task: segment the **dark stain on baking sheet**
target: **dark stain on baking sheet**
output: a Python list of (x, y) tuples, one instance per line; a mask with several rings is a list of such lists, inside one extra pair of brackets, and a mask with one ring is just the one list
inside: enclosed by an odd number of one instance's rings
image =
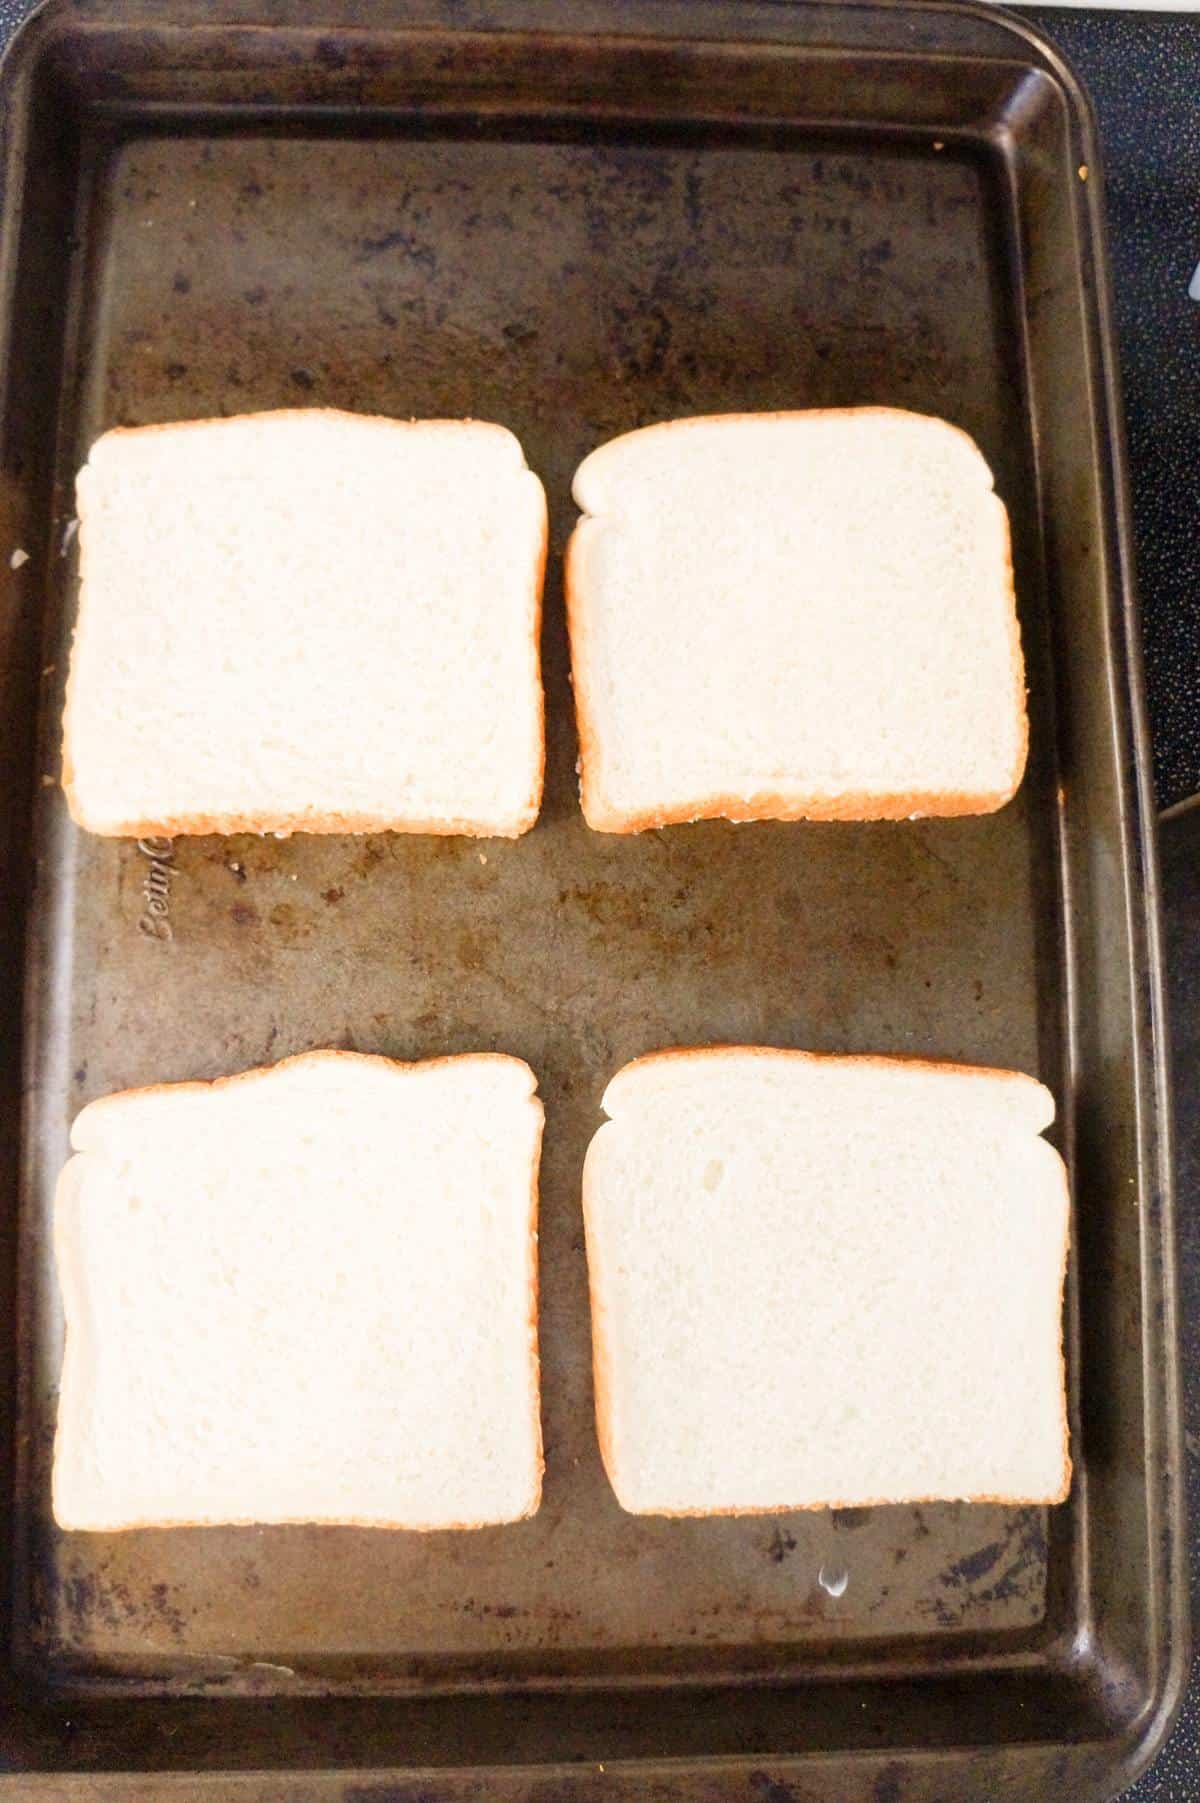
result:
[[(965, 1632), (1006, 1647), (1037, 1631), (1046, 1611), (1042, 1514), (991, 1506), (880, 1507), (757, 1519), (666, 1522), (622, 1514), (605, 1480), (594, 1435), (579, 1171), (607, 1080), (626, 1059), (664, 1044), (727, 1041), (905, 1053), (1022, 1067), (1057, 1085), (1061, 1064), (1052, 846), (1053, 766), (1018, 383), (986, 219), (987, 170), (969, 157), (790, 142), (734, 146), (226, 135), (138, 139), (99, 169), (87, 241), (92, 281), (76, 360), (82, 383), (63, 475), (103, 427), (300, 404), (408, 415), (473, 415), (510, 425), (548, 488), (552, 529), (543, 641), (548, 713), (546, 800), (538, 826), (518, 843), (404, 837), (176, 840), (169, 945), (137, 933), (142, 860), (133, 845), (71, 837), (72, 900), (54, 943), (63, 1071), (85, 1073), (73, 1094), (43, 1088), (41, 1210), (74, 1106), (123, 1085), (215, 1075), (321, 1044), (410, 1058), (495, 1047), (529, 1059), (547, 1107), (540, 1252), (543, 1407), (548, 1456), (542, 1511), (528, 1523), (475, 1533), (415, 1535), (297, 1527), (62, 1537), (48, 1524), (48, 1439), (34, 1455), (35, 1657), (73, 1680), (242, 1685), (332, 1684), (405, 1686), (610, 1673), (773, 1671), (866, 1644), (939, 1642)], [(1012, 506), (1035, 712), (1031, 770), (1016, 803), (988, 819), (888, 825), (703, 824), (626, 838), (589, 833), (580, 816), (560, 577), (573, 468), (600, 439), (669, 414), (886, 401), (955, 419), (978, 437)], [(59, 1351), (57, 1304), (42, 1272), (35, 1420), (52, 1422)], [(849, 1573), (836, 1598), (817, 1579), (834, 1555)], [(66, 559), (60, 665), (74, 605)]]
[(954, 1560), (939, 1575), (938, 1583), (943, 1594), (935, 1593), (922, 1601), (922, 1609), (944, 1627), (960, 1627), (998, 1602), (1025, 1600), (1037, 1604), (1044, 1574), (1046, 1539), (1041, 1510), (1026, 1508), (1008, 1514), (1002, 1537)]

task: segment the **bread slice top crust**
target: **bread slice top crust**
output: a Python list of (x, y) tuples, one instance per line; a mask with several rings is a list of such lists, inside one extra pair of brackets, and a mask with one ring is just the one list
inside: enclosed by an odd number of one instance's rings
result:
[(573, 494), (583, 512), (567, 551), (566, 586), (581, 757), (581, 799), (586, 819), (598, 831), (628, 832), (696, 819), (869, 819), (990, 812), (1013, 796), (1024, 772), (1028, 732), (1008, 519), (983, 456), (967, 434), (941, 420), (884, 407), (827, 411), (713, 416), (667, 422), (625, 435), (593, 450), (576, 471)]
[(401, 831), (516, 836), (534, 824), (540, 803), (545, 752), (539, 642), (546, 535), (545, 496), (510, 431), (476, 421), (397, 421), (314, 408), (113, 431), (98, 439), (79, 475), (80, 597), (64, 719), (63, 782), (75, 821), (98, 834), (142, 837), (183, 833)]

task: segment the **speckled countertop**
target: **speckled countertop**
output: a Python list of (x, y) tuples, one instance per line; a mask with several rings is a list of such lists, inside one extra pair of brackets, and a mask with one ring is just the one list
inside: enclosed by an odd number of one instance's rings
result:
[(1188, 292), (1200, 260), (1200, 16), (1079, 12), (1037, 7), (1022, 9), (1059, 43), (1086, 82), (1096, 110), (1103, 147), (1115, 296), (1124, 391), (1155, 772), (1160, 806), (1165, 808), (1200, 790), (1200, 305)]
[[(1094, 97), (1104, 152), (1117, 315), (1124, 386), (1155, 772), (1160, 805), (1168, 809), (1200, 789), (1200, 303), (1188, 294), (1200, 261), (1200, 15), (1067, 11), (1032, 6), (1023, 11), (1058, 41)], [(1200, 1144), (1200, 893), (1200, 812), (1172, 818), (1163, 832), (1164, 907), (1174, 1034), (1189, 1498), (1194, 1521), (1200, 1523)], [(1178, 1726), (1162, 1756), (1127, 1797), (1200, 1803), (1200, 1683), (1194, 1675)], [(32, 7), (32, 0), (0, 0), (0, 45)], [(1195, 1557), (1192, 1584), (1194, 1614), (1200, 1591)]]

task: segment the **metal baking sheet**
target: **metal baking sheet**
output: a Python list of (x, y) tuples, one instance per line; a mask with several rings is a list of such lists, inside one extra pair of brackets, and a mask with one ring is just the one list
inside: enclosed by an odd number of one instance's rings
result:
[[(4, 462), (0, 549), (11, 687), (9, 892), (18, 897), (30, 846), (19, 1255), (5, 1242), (20, 1309), (8, 1405), (19, 1414), (16, 1501), (8, 1542), (19, 1763), (31, 1769), (323, 1768), (334, 1794), (357, 1765), (385, 1776), (443, 1767), (429, 1795), (553, 1783), (661, 1783), (668, 1795), (752, 1795), (748, 1771), (850, 1797), (966, 1795), (1060, 1769), (1085, 1797), (1128, 1777), (1161, 1730), (1184, 1659), (1169, 1205), (1140, 703), (1129, 655), (1119, 465), (1087, 110), (1070, 77), (1028, 31), (962, 8), (388, 4), (370, 9), (67, 0), (40, 16), (6, 66)], [(541, 1347), (547, 1466), (543, 1508), (529, 1523), (465, 1535), (284, 1528), (60, 1535), (50, 1522), (48, 1478), (62, 1327), (47, 1238), (51, 1197), (74, 1112), (91, 1097), (132, 1084), (223, 1074), (319, 1044), (412, 1058), (491, 1047), (529, 1059), (547, 1108), (541, 1214)], [(1068, 1339), (1076, 1489), (1064, 1509), (945, 1505), (680, 1523), (624, 1516), (604, 1480), (594, 1434), (579, 1178), (607, 1077), (641, 1051), (714, 1040), (918, 1054), (1028, 1069), (1054, 1089), (1076, 1196)], [(547, 792), (538, 827), (517, 843), (391, 836), (105, 842), (74, 831), (58, 793), (58, 718), (75, 598), (70, 485), (92, 439), (106, 427), (300, 404), (495, 419), (513, 428), (547, 487), (552, 527), (543, 650), (548, 716)], [(589, 832), (581, 817), (560, 580), (573, 468), (604, 437), (673, 414), (866, 403), (906, 406), (954, 419), (981, 443), (1011, 511), (1033, 730), (1030, 768), (1017, 802), (991, 818), (915, 824), (699, 825), (620, 839)]]

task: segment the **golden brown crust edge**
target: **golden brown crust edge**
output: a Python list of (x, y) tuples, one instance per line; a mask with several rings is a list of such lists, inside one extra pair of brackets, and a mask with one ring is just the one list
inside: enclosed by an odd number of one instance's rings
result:
[[(712, 819), (726, 819), (736, 823), (766, 821), (861, 822), (973, 816), (996, 812), (1013, 799), (1023, 779), (1028, 756), (1029, 728), (1024, 659), (1017, 613), (1010, 520), (1007, 508), (993, 488), (991, 492), (1003, 518), (1011, 680), (1020, 723), (1020, 740), (1010, 781), (999, 791), (915, 791), (888, 793), (848, 791), (836, 796), (763, 790), (748, 796), (724, 794), (701, 796), (663, 808), (629, 812), (607, 806), (598, 790), (599, 738), (592, 712), (583, 651), (588, 637), (580, 564), (583, 527), (605, 516), (582, 513), (569, 538), (564, 559), (564, 587), (580, 755), (580, 801), (585, 820), (592, 830), (615, 834), (629, 834)], [(626, 438), (728, 420), (824, 417), (843, 414), (914, 417), (930, 420), (966, 442), (982, 460), (978, 445), (963, 429), (938, 418), (889, 407), (773, 411), (766, 414), (702, 415), (655, 423), (606, 441), (597, 451)]]
[[(539, 1114), (538, 1134), (533, 1156), (529, 1224), (530, 1324), (536, 1473), (530, 1504), (515, 1515), (482, 1520), (423, 1524), (381, 1517), (318, 1517), (308, 1516), (228, 1518), (138, 1518), (100, 1525), (74, 1525), (54, 1512), (56, 1523), (64, 1531), (106, 1534), (191, 1527), (339, 1526), (422, 1533), (473, 1531), (492, 1526), (507, 1525), (531, 1518), (540, 1508), (545, 1463), (540, 1408), (540, 1360), (537, 1337), (538, 1309), (538, 1264), (537, 1260), (540, 1157), (545, 1115), (532, 1066), (513, 1054), (490, 1052), (451, 1054), (425, 1060), (397, 1060), (381, 1054), (357, 1053), (334, 1048), (321, 1048), (284, 1057), (273, 1065), (255, 1067), (216, 1078), (144, 1085), (99, 1097), (86, 1108), (128, 1101), (169, 1090), (209, 1090), (268, 1076), (289, 1065), (342, 1060), (408, 1069), (469, 1061), (501, 1062), (521, 1066), (531, 1078), (531, 1095)], [(64, 1303), (65, 1332), (62, 1376), (64, 1380), (74, 1340), (77, 1346), (83, 1312), (74, 1262), (58, 1233), (59, 1205), (79, 1153), (71, 1154), (57, 1179), (53, 1212), (56, 1269)], [(67, 1385), (61, 1381), (52, 1470), (57, 1473), (59, 1440), (62, 1432), (61, 1396)]]
[(595, 517), (584, 513), (572, 529), (565, 548), (563, 563), (563, 592), (568, 635), (568, 648), (579, 751), (580, 802), (585, 821), (593, 830), (615, 830), (594, 817), (595, 772), (599, 758), (597, 733), (592, 715), (589, 686), (585, 673), (590, 666), (584, 650), (590, 636), (580, 568), (584, 532)]
[[(217, 813), (133, 818), (115, 823), (98, 823), (89, 818), (79, 799), (71, 743), (71, 723), (77, 670), (73, 644), (69, 658), (62, 719), (61, 782), (71, 819), (82, 829), (101, 837), (134, 839), (247, 834), (358, 835), (378, 832), (516, 839), (532, 829), (539, 817), (544, 789), (546, 750), (545, 692), (541, 669), (541, 635), (548, 542), (548, 507), (544, 485), (526, 461), (524, 468), (538, 483), (541, 500), (540, 547), (535, 556), (532, 577), (533, 609), (531, 627), (533, 670), (538, 699), (538, 739), (535, 774), (529, 797), (511, 825), (461, 818), (437, 820), (328, 811), (321, 813)], [(227, 420), (199, 419), (109, 429), (94, 442), (145, 433), (178, 432), (215, 425), (240, 425), (269, 415), (273, 418), (338, 417), (381, 427), (466, 428), (494, 430), (514, 439), (524, 456), (523, 447), (507, 426), (470, 419), (396, 419), (332, 408), (287, 408), (230, 416)], [(86, 585), (87, 510), (77, 500), (80, 601)]]
[[(520, 837), (534, 826), (539, 816), (544, 794), (547, 738), (545, 687), (542, 670), (541, 643), (544, 612), (545, 573), (548, 555), (549, 529), (548, 505), (544, 483), (531, 471), (537, 481), (541, 500), (541, 529), (539, 550), (535, 558), (532, 582), (533, 603), (531, 627), (531, 653), (538, 708), (537, 719), (538, 740), (534, 780), (528, 801), (510, 834), (499, 836)], [(476, 833), (469, 836), (487, 836)]]
[(908, 1070), (923, 1070), (1037, 1085), (1051, 1093), (1041, 1080), (1011, 1068), (969, 1064), (961, 1061), (935, 1059), (919, 1054), (895, 1053), (840, 1053), (818, 1052), (796, 1047), (727, 1042), (672, 1046), (639, 1055), (621, 1066), (610, 1081), (636, 1068), (679, 1059), (697, 1059), (734, 1055), (751, 1059), (787, 1059), (810, 1063), (827, 1063), (902, 1067)]
[(534, 1476), (532, 1493), (528, 1506), (511, 1520), (529, 1519), (540, 1509), (545, 1468), (544, 1441), (541, 1416), (541, 1373), (539, 1328), (540, 1308), (539, 1233), (540, 1198), (540, 1168), (545, 1120), (545, 1106), (536, 1091), (536, 1077), (530, 1066), (524, 1065), (534, 1080), (533, 1101), (538, 1111), (538, 1129), (532, 1160), (527, 1243), (527, 1291), (529, 1298), (528, 1325), (534, 1455)]
[(982, 459), (983, 455), (978, 444), (968, 431), (939, 415), (882, 403), (838, 407), (784, 408), (687, 414), (653, 422), (621, 432), (595, 446), (581, 462), (580, 467), (591, 457), (613, 445), (635, 439), (695, 428), (746, 422), (770, 422), (853, 417), (914, 420), (933, 426), (959, 440)]
[(631, 1508), (616, 1496), (623, 1511), (633, 1515), (677, 1520), (690, 1519), (748, 1518), (813, 1513), (844, 1509), (921, 1506), (939, 1503), (992, 1504), (1011, 1506), (1055, 1506), (1067, 1500), (1070, 1484), (1070, 1463), (1068, 1459), (1066, 1467), (1067, 1475), (1060, 1490), (1056, 1494), (1040, 1495), (981, 1493), (960, 1496), (932, 1493), (897, 1496), (854, 1496), (800, 1504), (795, 1503), (736, 1508), (691, 1509)]
[(594, 1221), (587, 1154), (585, 1157), (582, 1182), (582, 1209), (584, 1221), (590, 1323), (591, 1329), (593, 1390), (597, 1438), (603, 1466), (610, 1485), (621, 1507), (625, 1508), (617, 1480), (612, 1417), (611, 1341), (606, 1303), (602, 1295), (593, 1248), (598, 1242)]
[(1015, 796), (1024, 778), (1028, 760), (1030, 733), (1026, 668), (1019, 621), (1012, 547), (1011, 519), (1008, 508), (993, 487), (992, 492), (1001, 515), (1004, 541), (1005, 571), (1005, 585), (1008, 602), (1007, 613), (1011, 677), (1015, 705), (1018, 711), (1020, 734), (1008, 793), (1001, 805)]
[(77, 1524), (55, 1515), (55, 1524), (62, 1532), (113, 1535), (151, 1530), (166, 1532), (188, 1529), (303, 1527), (368, 1529), (419, 1534), (470, 1532), (513, 1524), (531, 1518), (537, 1511), (540, 1502), (536, 1502), (518, 1515), (467, 1521), (419, 1523), (380, 1517), (328, 1516), (284, 1516), (169, 1518), (138, 1518), (109, 1523)]
[(110, 427), (98, 434), (89, 447), (88, 458), (96, 445), (108, 440), (164, 434), (183, 434), (202, 429), (219, 428), (224, 429), (241, 428), (266, 419), (334, 419), (383, 428), (459, 430), (465, 428), (501, 433), (519, 443), (516, 434), (501, 422), (466, 416), (395, 416), (330, 406), (286, 407), (265, 407), (231, 415), (194, 416), (183, 419)]
[[(914, 1506), (943, 1502), (987, 1503), (1017, 1506), (1058, 1505), (1068, 1499), (1072, 1480), (1063, 1317), (1070, 1238), (1070, 1194), (1067, 1168), (1056, 1148), (1044, 1141), (1059, 1161), (1067, 1203), (1060, 1254), (1058, 1367), (1063, 1465), (1058, 1489), (1046, 1495), (980, 1493), (956, 1497), (944, 1495), (850, 1497), (803, 1504), (785, 1503), (748, 1508), (676, 1509), (635, 1509), (624, 1502), (615, 1474), (616, 1464), (613, 1446), (611, 1358), (606, 1327), (606, 1315), (593, 1260), (588, 1256), (589, 1299), (592, 1323), (593, 1374), (597, 1431), (603, 1465), (619, 1505), (627, 1513), (673, 1519), (766, 1516), (847, 1508)], [(623, 1065), (614, 1077), (638, 1066), (676, 1059), (737, 1054), (751, 1058), (783, 1056), (809, 1062), (862, 1063), (1038, 1083), (1026, 1073), (998, 1067), (978, 1066), (902, 1054), (824, 1054), (796, 1048), (719, 1044), (667, 1048), (642, 1055)], [(584, 1234), (590, 1237), (590, 1199), (585, 1159), (583, 1189)]]
[(64, 788), (71, 817), (77, 825), (99, 837), (131, 839), (162, 837), (265, 835), (353, 835), (387, 833), (507, 839), (519, 838), (536, 823), (538, 808), (522, 813), (517, 824), (502, 828), (491, 822), (459, 820), (424, 820), (334, 813), (305, 816), (283, 813), (276, 815), (184, 815), (152, 819), (144, 818), (109, 824), (94, 823), (78, 805), (73, 782), (68, 779), (69, 760), (64, 746)]
[(981, 815), (996, 812), (1011, 800), (1016, 789), (974, 794), (947, 792), (876, 795), (850, 791), (836, 797), (761, 792), (751, 796), (711, 796), (670, 807), (625, 815), (598, 802), (593, 781), (589, 781), (586, 751), (580, 800), (586, 821), (593, 830), (615, 834), (627, 834), (721, 818), (739, 824), (768, 821), (791, 822), (849, 822), (915, 821), (930, 818)]
[(393, 1070), (433, 1069), (440, 1066), (469, 1062), (496, 1062), (516, 1066), (527, 1072), (531, 1082), (531, 1096), (539, 1102), (536, 1074), (527, 1061), (513, 1054), (491, 1051), (473, 1051), (443, 1054), (431, 1058), (397, 1059), (384, 1054), (361, 1052), (333, 1047), (318, 1047), (306, 1051), (290, 1054), (271, 1064), (260, 1065), (210, 1078), (192, 1078), (134, 1086), (97, 1097), (80, 1110), (77, 1120), (91, 1110), (122, 1104), (163, 1092), (206, 1091), (234, 1086), (270, 1077), (293, 1065), (338, 1062), (381, 1065)]
[(72, 1154), (65, 1162), (56, 1181), (51, 1220), (51, 1233), (55, 1269), (62, 1303), (64, 1327), (62, 1360), (59, 1377), (51, 1471), (51, 1513), (60, 1528), (65, 1525), (58, 1511), (59, 1472), (64, 1434), (63, 1398), (79, 1386), (75, 1371), (77, 1364), (87, 1363), (87, 1349), (90, 1345), (90, 1328), (78, 1266), (65, 1230), (64, 1215), (67, 1196), (78, 1186), (80, 1175), (77, 1154)]

